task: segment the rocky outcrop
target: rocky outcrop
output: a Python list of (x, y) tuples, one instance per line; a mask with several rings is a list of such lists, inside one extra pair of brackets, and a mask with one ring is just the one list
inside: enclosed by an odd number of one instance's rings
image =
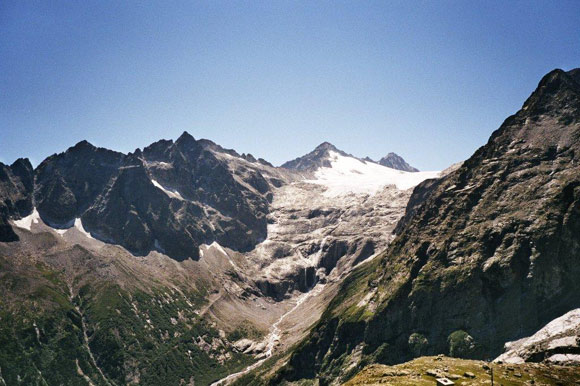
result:
[(361, 360), (394, 363), (410, 358), (416, 350), (409, 344), (411, 335), (420, 333), (425, 343), (422, 353), (458, 353), (462, 356), (485, 358), (499, 355), (505, 342), (528, 336), (553, 319), (580, 305), (580, 220), (580, 171), (578, 156), (580, 152), (580, 72), (555, 70), (545, 76), (518, 113), (508, 118), (484, 146), (460, 167), (430, 189), (422, 188), (416, 191), (419, 196), (429, 190), (430, 194), (412, 199), (418, 206), (411, 204), (414, 213), (384, 255), (356, 271), (348, 278), (318, 325), (293, 355), (288, 365), (276, 380), (310, 377), (339, 380), (348, 376), (346, 363), (355, 356)]
[(580, 365), (580, 309), (575, 309), (562, 316), (555, 319), (531, 336), (505, 344), (505, 352), (497, 358), (493, 362), (513, 363), (536, 362), (543, 362), (567, 365), (572, 364)]
[(287, 162), (281, 165), (280, 167), (301, 172), (312, 172), (322, 167), (330, 167), (331, 165), (329, 159), (329, 151), (332, 151), (344, 156), (351, 156), (336, 148), (335, 146), (328, 142), (324, 142), (318, 146), (311, 152), (303, 156)]
[(443, 177), (438, 179), (429, 179), (424, 181), (415, 187), (406, 207), (405, 214), (401, 220), (397, 224), (394, 230), (395, 235), (401, 233), (420, 207), (429, 197), (443, 181)]
[(419, 172), (419, 169), (415, 168), (410, 165), (400, 156), (395, 153), (391, 152), (386, 156), (382, 158), (378, 161), (379, 164), (387, 167), (399, 170), (410, 172)]
[(46, 223), (58, 228), (67, 228), (71, 226), (74, 219), (80, 217), (95, 201), (111, 178), (117, 174), (124, 158), (123, 154), (102, 148), (98, 148), (83, 140), (63, 153), (52, 155), (45, 160), (35, 169), (35, 182), (34, 197), (35, 205), (41, 217)]
[(28, 159), (19, 159), (9, 166), (0, 163), (0, 242), (18, 241), (18, 237), (13, 230), (9, 223), (9, 219), (17, 219), (25, 216), (32, 211), (33, 168)]

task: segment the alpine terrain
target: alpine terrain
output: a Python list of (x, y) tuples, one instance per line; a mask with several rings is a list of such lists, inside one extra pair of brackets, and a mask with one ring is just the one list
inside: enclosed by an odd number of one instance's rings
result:
[(83, 141), (33, 167), (26, 158), (0, 168), (0, 284), (3, 296), (0, 302), (0, 384), (56, 385), (209, 384), (223, 379), (234, 380), (239, 372), (287, 349), (304, 336), (336, 293), (340, 283), (354, 267), (373, 258), (390, 243), (395, 225), (404, 213), (412, 188), (423, 180), (438, 177), (440, 172), (410, 173), (356, 158), (325, 142), (308, 155), (279, 167), (252, 156), (225, 149), (208, 140), (197, 140), (185, 132), (176, 140), (162, 140), (129, 154), (99, 148)]
[(353, 156), (325, 141), (309, 153), (276, 167), (265, 160), (231, 150), (185, 132), (175, 140), (162, 140), (128, 154), (97, 147), (84, 141), (33, 166), (26, 158), (0, 167), (0, 385), (205, 385), (434, 384), (437, 377), (456, 384), (485, 384), (495, 373), (502, 384), (570, 384), (580, 379), (580, 119), (580, 72), (555, 70), (546, 75), (518, 113), (508, 118), (470, 158), (443, 171), (419, 171), (393, 152), (378, 161)]
[(515, 363), (541, 362), (553, 365), (579, 364), (580, 250), (580, 68), (567, 72), (556, 69), (545, 76), (520, 110), (505, 121), (484, 146), (455, 170), (436, 180), (428, 180), (416, 186), (407, 206), (407, 214), (397, 228), (398, 235), (388, 248), (367, 264), (358, 267), (343, 281), (337, 294), (312, 330), (274, 372), (260, 374), (272, 384), (299, 381), (303, 384), (315, 380), (321, 384), (337, 384), (348, 380), (371, 363), (396, 364), (421, 356), (443, 354), (453, 357)]

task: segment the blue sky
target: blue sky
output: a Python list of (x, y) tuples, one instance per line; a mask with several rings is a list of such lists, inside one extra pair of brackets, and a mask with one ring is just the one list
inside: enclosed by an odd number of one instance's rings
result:
[(5, 1), (0, 2), (0, 161), (8, 163), (19, 157), (30, 157), (35, 165), (54, 152), (60, 152), (84, 138), (96, 145), (127, 152), (162, 138), (177, 138), (185, 129), (197, 138), (208, 138), (224, 146), (268, 159), (276, 165), (301, 155), (325, 140), (354, 155), (378, 158), (393, 150), (422, 170), (440, 169), (470, 156), (508, 116), (518, 110), (544, 74), (555, 68), (571, 69), (580, 66), (580, 2), (576, 1), (418, 1), (150, 1)]

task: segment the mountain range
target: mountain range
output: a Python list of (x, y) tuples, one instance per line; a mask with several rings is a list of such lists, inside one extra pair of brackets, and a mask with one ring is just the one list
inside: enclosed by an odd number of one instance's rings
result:
[[(176, 140), (161, 140), (127, 155), (81, 142), (61, 153), (50, 156), (35, 168), (24, 158), (0, 169), (0, 384), (65, 385), (337, 384), (380, 377), (372, 365), (395, 365), (417, 358), (442, 354), (452, 357), (518, 363), (538, 362), (536, 370), (551, 375), (557, 365), (579, 364), (580, 252), (580, 70), (555, 70), (546, 75), (518, 112), (508, 118), (470, 158), (443, 171), (420, 172), (392, 152), (378, 161), (354, 157), (325, 141), (309, 153), (277, 167), (249, 154), (241, 154), (185, 132)], [(437, 375), (452, 376), (442, 368)]]
[[(438, 173), (414, 174), (410, 181), (407, 173), (355, 158), (325, 142), (300, 160), (301, 168), (287, 164), (277, 168), (262, 159), (223, 148), (208, 140), (197, 140), (185, 131), (177, 140), (161, 140), (127, 155), (81, 142), (62, 153), (51, 155), (35, 168), (25, 158), (1, 167), (0, 255), (5, 297), (2, 306), (5, 333), (18, 337), (5, 346), (0, 362), (3, 380), (9, 384), (20, 378), (30, 383), (85, 383), (87, 378), (95, 384), (156, 383), (168, 374), (158, 372), (159, 361), (169, 360), (186, 374), (192, 364), (198, 364), (196, 377), (175, 371), (177, 381), (209, 382), (259, 356), (269, 356), (280, 342), (268, 325), (287, 314), (304, 295), (321, 295), (313, 303), (319, 308), (308, 318), (291, 321), (291, 327), (300, 332), (289, 341), (296, 341), (319, 314), (340, 281), (355, 266), (389, 244), (391, 232), (411, 191), (397, 188), (397, 183), (413, 184)], [(323, 172), (352, 173), (340, 167), (345, 160), (357, 168), (356, 177), (378, 179), (369, 192), (356, 192), (357, 186), (346, 176), (339, 178), (342, 197), (336, 198)], [(158, 356), (183, 338), (184, 331), (195, 336), (195, 341), (176, 344), (190, 353), (187, 358), (169, 359)], [(66, 335), (70, 341), (61, 347), (61, 340), (48, 341), (49, 337)], [(170, 312), (162, 307), (165, 301), (181, 304)], [(374, 233), (363, 235), (352, 230), (363, 228)], [(234, 319), (226, 310), (233, 310), (243, 316)], [(59, 375), (50, 370), (59, 361)], [(30, 330), (37, 336), (31, 348)], [(159, 300), (158, 310), (148, 302)], [(160, 336), (149, 336), (154, 329)]]

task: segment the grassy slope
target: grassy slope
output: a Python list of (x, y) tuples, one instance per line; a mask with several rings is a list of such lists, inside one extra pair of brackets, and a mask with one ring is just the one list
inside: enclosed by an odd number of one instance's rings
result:
[[(190, 286), (180, 290), (153, 283), (151, 287), (119, 285), (113, 280), (100, 281), (83, 278), (83, 284), (74, 297), (70, 296), (64, 272), (41, 262), (0, 255), (0, 327), (0, 384), (53, 385), (74, 385), (139, 384), (143, 385), (188, 384), (192, 381), (197, 385), (204, 385), (246, 366), (253, 358), (234, 352), (215, 328), (198, 315), (207, 295), (204, 291), (193, 291)], [(93, 358), (89, 354), (84, 338), (86, 332)]]
[[(375, 384), (431, 386), (435, 384), (435, 377), (426, 373), (430, 370), (443, 376), (454, 378), (455, 385), (478, 385), (491, 384), (491, 369), (493, 369), (494, 379), (494, 384), (508, 386), (528, 384), (533, 380), (535, 384), (549, 385), (576, 384), (580, 383), (580, 373), (577, 368), (571, 367), (551, 366), (536, 364), (513, 365), (489, 363), (478, 361), (444, 357), (421, 357), (409, 362), (394, 366), (378, 365), (368, 366), (346, 384), (348, 386), (368, 385)], [(466, 371), (472, 373), (476, 378), (470, 378), (465, 376)]]

